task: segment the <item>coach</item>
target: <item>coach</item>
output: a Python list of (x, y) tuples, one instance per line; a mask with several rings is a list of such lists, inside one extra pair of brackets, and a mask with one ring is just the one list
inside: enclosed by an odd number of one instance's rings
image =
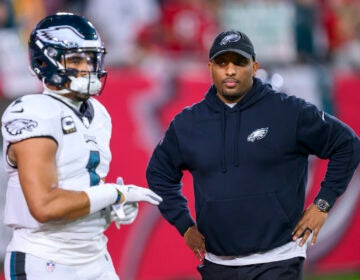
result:
[[(299, 98), (278, 92), (255, 77), (258, 66), (253, 44), (243, 32), (232, 30), (218, 34), (210, 50), (208, 67), (213, 81), (204, 99), (179, 113), (171, 123), (164, 137), (154, 150), (147, 168), (147, 178), (150, 188), (164, 199), (159, 208), (165, 219), (183, 235), (188, 246), (203, 262), (198, 268), (203, 280), (218, 280), (247, 279), (266, 280), (270, 279), (285, 280), (301, 279), (308, 241), (314, 244), (330, 210), (339, 196), (344, 192), (360, 160), (360, 140), (349, 127), (334, 117), (320, 110), (313, 105)], [(315, 200), (304, 212), (304, 206), (309, 154), (329, 160), (327, 171)], [(181, 191), (181, 180), (185, 169), (192, 173), (195, 198), (196, 222), (191, 217), (186, 200)]]

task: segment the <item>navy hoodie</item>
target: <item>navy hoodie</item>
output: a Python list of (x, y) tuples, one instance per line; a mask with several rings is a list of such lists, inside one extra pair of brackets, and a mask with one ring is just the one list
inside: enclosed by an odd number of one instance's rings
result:
[(299, 98), (276, 92), (268, 85), (255, 78), (253, 87), (237, 105), (231, 108), (223, 103), (217, 96), (215, 86), (211, 86), (204, 99), (190, 107), (186, 108), (174, 118), (162, 139), (155, 149), (149, 162), (146, 175), (150, 188), (164, 199), (159, 206), (162, 215), (183, 234), (194, 222), (189, 212), (186, 199), (181, 192), (183, 171), (187, 170), (192, 174), (195, 197), (196, 223), (199, 230), (205, 237), (205, 243), (207, 251), (217, 255), (242, 255), (272, 249), (291, 241), (293, 228), (299, 220), (303, 212), (308, 169), (308, 155), (313, 154), (323, 159), (330, 159), (326, 175), (321, 185), (321, 189), (317, 197), (324, 199), (333, 205), (338, 197), (344, 192), (360, 160), (360, 143), (358, 138), (348, 126)]

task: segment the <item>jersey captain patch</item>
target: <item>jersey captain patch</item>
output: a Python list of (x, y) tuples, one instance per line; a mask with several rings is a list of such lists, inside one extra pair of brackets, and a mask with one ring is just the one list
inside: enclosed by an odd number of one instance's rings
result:
[(30, 131), (31, 131), (38, 126), (38, 123), (35, 121), (28, 119), (16, 119), (8, 122), (4, 125), (7, 131), (10, 135), (17, 135), (21, 134), (23, 130)]
[(68, 134), (73, 133), (77, 131), (76, 128), (75, 123), (72, 117), (70, 116), (66, 116), (61, 119), (62, 129), (64, 134)]

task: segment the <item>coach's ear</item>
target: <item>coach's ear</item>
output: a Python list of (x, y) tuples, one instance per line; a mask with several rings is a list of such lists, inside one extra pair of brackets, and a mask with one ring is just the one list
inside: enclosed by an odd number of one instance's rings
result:
[(253, 59), (251, 59), (251, 60), (253, 64), (252, 69), (253, 67), (253, 77), (257, 76), (256, 75), (256, 73), (259, 67), (259, 63), (257, 61), (253, 61)]

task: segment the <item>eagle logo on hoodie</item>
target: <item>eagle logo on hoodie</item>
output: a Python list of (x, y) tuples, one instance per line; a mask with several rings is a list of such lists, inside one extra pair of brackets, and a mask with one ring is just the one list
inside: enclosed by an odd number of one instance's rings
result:
[(267, 134), (269, 130), (269, 128), (267, 127), (263, 128), (256, 129), (255, 131), (254, 131), (247, 137), (247, 141), (250, 142), (254, 142), (263, 139)]

